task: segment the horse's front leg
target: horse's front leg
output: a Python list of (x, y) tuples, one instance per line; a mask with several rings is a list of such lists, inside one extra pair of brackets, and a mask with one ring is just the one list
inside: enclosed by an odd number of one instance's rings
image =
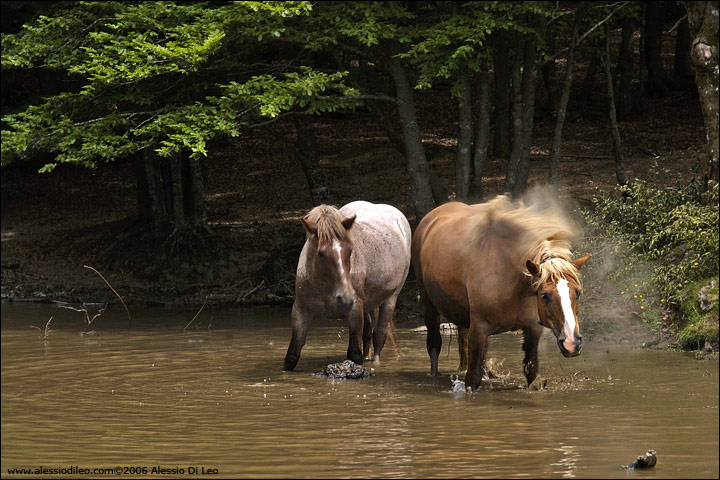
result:
[(365, 318), (362, 299), (358, 297), (355, 302), (353, 307), (348, 315), (349, 331), (349, 343), (347, 353), (347, 358), (357, 364), (362, 366), (363, 360), (363, 326)]
[(459, 374), (465, 374), (468, 369), (468, 344), (467, 340), (468, 334), (468, 328), (458, 326), (457, 329), (458, 346), (460, 361), (458, 371)]
[(291, 341), (286, 354), (284, 362), (284, 370), (294, 370), (295, 367), (299, 360), (302, 348), (305, 345), (310, 317), (310, 315), (304, 311), (294, 302), (292, 309), (291, 317), (292, 319), (292, 334)]
[(537, 319), (529, 322), (525, 328), (523, 328), (524, 336), (523, 349), (525, 352), (525, 356), (523, 361), (524, 369), (528, 385), (532, 384), (536, 377), (539, 368), (538, 359), (538, 348), (539, 340), (543, 332), (543, 327), (537, 323)]
[(366, 360), (370, 360), (370, 348), (373, 335), (373, 315), (377, 320), (377, 312), (369, 313), (371, 312), (365, 312), (364, 316), (363, 339), (363, 358)]
[(490, 328), (487, 322), (476, 316), (471, 318), (470, 323), (470, 327), (467, 334), (467, 343), (469, 360), (467, 372), (465, 378), (465, 385), (474, 391), (480, 386), (484, 370), (484, 362), (488, 347)]

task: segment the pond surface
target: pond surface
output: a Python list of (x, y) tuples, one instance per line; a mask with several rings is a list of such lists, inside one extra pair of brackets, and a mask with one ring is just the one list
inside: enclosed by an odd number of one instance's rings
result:
[[(50, 305), (3, 303), (2, 308), (2, 476), (9, 479), (8, 468), (68, 468), (156, 467), (182, 469), (185, 474), (218, 471), (211, 477), (266, 478), (631, 478), (718, 478), (718, 363), (685, 354), (586, 341), (581, 357), (563, 358), (548, 331), (540, 344), (540, 375), (548, 379), (546, 390), (529, 391), (522, 374), (522, 336), (510, 333), (491, 337), (489, 353), (501, 378), (486, 381), (475, 394), (453, 393), (450, 377), (458, 363), (456, 339), (445, 336), (440, 362), (441, 377), (430, 377), (424, 333), (397, 332), (400, 358), (389, 344), (369, 380), (332, 380), (310, 374), (343, 359), (347, 346), (347, 327), (340, 320), (313, 324), (295, 373), (281, 371), (290, 336), (289, 309), (204, 310), (186, 332), (182, 331), (197, 311), (134, 307), (132, 331), (127, 332), (128, 320), (122, 307), (114, 304), (92, 324), (96, 334), (82, 335), (84, 314)], [(657, 450), (658, 463), (653, 469), (628, 472), (621, 468), (649, 449)], [(43, 329), (53, 316), (47, 341), (31, 325)]]

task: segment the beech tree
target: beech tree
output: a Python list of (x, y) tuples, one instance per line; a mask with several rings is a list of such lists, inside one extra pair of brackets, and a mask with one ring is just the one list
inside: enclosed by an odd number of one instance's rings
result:
[(208, 146), (217, 136), (238, 136), (247, 128), (292, 111), (313, 114), (357, 106), (356, 91), (344, 83), (345, 72), (323, 72), (304, 65), (272, 64), (263, 58), (273, 39), (282, 36), (284, 19), (309, 14), (310, 2), (233, 2), (228, 4), (155, 2), (87, 2), (79, 3), (59, 3), (30, 22), (17, 34), (2, 35), (2, 71), (36, 69), (64, 72), (71, 81), (66, 89), (20, 111), (3, 116), (2, 166), (48, 153), (51, 159), (39, 171), (48, 172), (63, 162), (91, 167), (131, 157), (137, 162), (138, 201), (140, 218), (150, 220), (158, 228), (169, 224), (176, 231), (206, 229), (202, 163), (207, 156)]
[(691, 56), (696, 76), (696, 81), (704, 117), (708, 152), (706, 171), (704, 175), (705, 189), (708, 190), (708, 184), (710, 180), (718, 181), (718, 162), (720, 135), (720, 131), (718, 122), (719, 108), (718, 84), (719, 80), (718, 26), (719, 2), (697, 1), (699, 2), (685, 2), (687, 8), (690, 31), (692, 35), (691, 50)]

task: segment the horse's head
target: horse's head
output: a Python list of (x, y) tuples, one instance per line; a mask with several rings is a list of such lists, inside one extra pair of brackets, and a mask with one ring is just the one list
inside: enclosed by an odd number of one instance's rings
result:
[(355, 216), (344, 218), (335, 208), (329, 207), (333, 209), (318, 217), (309, 215), (301, 220), (307, 232), (310, 244), (307, 261), (312, 265), (313, 278), (323, 286), (322, 290), (327, 291), (330, 296), (325, 302), (344, 316), (354, 305), (357, 295), (352, 284), (351, 275), (351, 265), (352, 243), (349, 232), (355, 220)]
[(578, 309), (579, 299), (582, 289), (579, 273), (585, 262), (593, 255), (589, 254), (571, 262), (562, 258), (547, 255), (539, 264), (527, 259), (526, 267), (533, 279), (533, 284), (537, 291), (537, 300), (539, 320), (540, 324), (552, 330), (557, 339), (558, 345), (562, 353), (566, 357), (579, 355), (582, 347), (582, 337), (580, 333), (577, 313)]

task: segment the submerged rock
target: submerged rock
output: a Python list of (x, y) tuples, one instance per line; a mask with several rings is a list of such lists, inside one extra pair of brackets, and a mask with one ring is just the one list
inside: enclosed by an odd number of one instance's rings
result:
[(321, 372), (317, 372), (312, 375), (319, 376), (326, 376), (333, 379), (361, 379), (370, 377), (370, 373), (366, 368), (361, 365), (356, 364), (352, 361), (348, 359), (341, 363), (335, 363), (327, 365)]

